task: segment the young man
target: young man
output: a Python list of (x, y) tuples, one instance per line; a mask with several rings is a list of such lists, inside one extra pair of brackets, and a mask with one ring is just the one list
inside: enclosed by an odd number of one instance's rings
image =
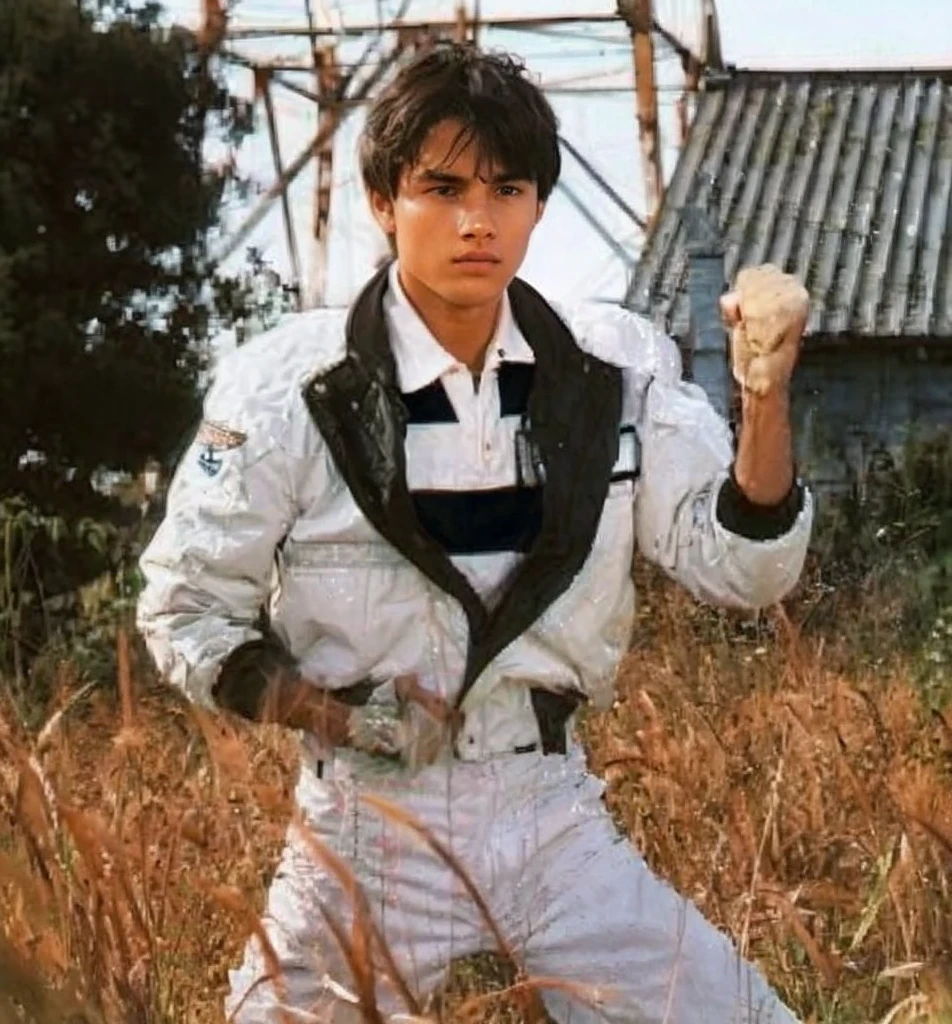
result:
[[(810, 529), (812, 501), (793, 476), (787, 390), (805, 320), (802, 288), (768, 269), (766, 286), (728, 298), (724, 310), (736, 328), (735, 370), (749, 381), (738, 448), (699, 388), (682, 382), (676, 346), (647, 322), (618, 308), (561, 313), (515, 277), (560, 170), (556, 122), (550, 106), (514, 60), (442, 44), (408, 65), (372, 106), (359, 155), (372, 210), (397, 255), (367, 286), (346, 316), (323, 309), (298, 316), (222, 361), (206, 404), (206, 418), (171, 487), (166, 518), (144, 557), (140, 625), (161, 669), (194, 700), (255, 719), (274, 718), (306, 734), (296, 799), (309, 828), (353, 868), (404, 974), (421, 996), (437, 987), (450, 960), (491, 945), (478, 913), (446, 866), (360, 800), (369, 792), (401, 805), (454, 850), (530, 973), (599, 988), (595, 1004), (554, 989), (544, 999), (555, 1021), (688, 1024), (795, 1020), (761, 977), (696, 910), (656, 878), (615, 830), (571, 730), (578, 705), (606, 706), (634, 622), (630, 567), (635, 544), (703, 600), (755, 609), (783, 598), (800, 575)], [(358, 1020), (336, 987), (350, 984), (323, 911), (348, 919), (347, 900), (293, 830), (270, 892), (265, 923), (282, 965), (282, 983), (272, 983), (255, 940), (233, 979), (229, 1007), (241, 1022)], [(383, 975), (377, 983), (382, 1006), (400, 1006)]]

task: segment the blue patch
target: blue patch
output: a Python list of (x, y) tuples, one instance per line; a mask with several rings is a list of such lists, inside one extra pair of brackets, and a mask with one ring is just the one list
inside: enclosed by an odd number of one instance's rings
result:
[(220, 454), (211, 445), (207, 445), (200, 454), (198, 459), (198, 463), (201, 469), (210, 477), (214, 477), (219, 473), (223, 466), (223, 460)]

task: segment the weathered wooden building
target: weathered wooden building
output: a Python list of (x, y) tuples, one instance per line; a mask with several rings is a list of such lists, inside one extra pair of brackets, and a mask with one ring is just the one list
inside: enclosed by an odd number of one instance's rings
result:
[(632, 282), (626, 304), (652, 317), (679, 341), (693, 376), (722, 408), (730, 400), (724, 336), (717, 307), (718, 296), (740, 267), (771, 261), (800, 276), (811, 292), (812, 310), (793, 399), (801, 466), (818, 486), (833, 487), (864, 478), (872, 460), (900, 450), (911, 428), (926, 430), (952, 425), (952, 68), (938, 71), (722, 71), (706, 79), (690, 133)]

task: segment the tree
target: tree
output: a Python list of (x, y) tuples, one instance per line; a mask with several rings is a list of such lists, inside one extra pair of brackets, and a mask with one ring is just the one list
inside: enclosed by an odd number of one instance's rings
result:
[(0, 332), (0, 493), (30, 489), (22, 467), (28, 457), (43, 464), (46, 481), (87, 483), (98, 468), (138, 469), (148, 457), (162, 458), (175, 449), (198, 416), (197, 384), (213, 310), (206, 244), (230, 181), (226, 175), (207, 172), (202, 150), (209, 128), (236, 142), (248, 127), (241, 108), (215, 80), (193, 38), (183, 32), (159, 30), (157, 4), (135, 9), (122, 0), (4, 0), (0, 5)]

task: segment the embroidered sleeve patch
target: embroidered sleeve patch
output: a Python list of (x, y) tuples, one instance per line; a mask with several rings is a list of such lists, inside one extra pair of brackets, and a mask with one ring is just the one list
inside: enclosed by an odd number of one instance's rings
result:
[(247, 441), (247, 434), (231, 429), (208, 420), (202, 422), (195, 437), (195, 443), (199, 449), (198, 465), (207, 476), (216, 477), (224, 465), (221, 453), (238, 448)]
[(218, 451), (223, 451), (241, 447), (247, 440), (247, 434), (242, 432), (230, 429), (222, 425), (207, 420), (202, 422), (196, 436), (195, 441), (198, 445)]

